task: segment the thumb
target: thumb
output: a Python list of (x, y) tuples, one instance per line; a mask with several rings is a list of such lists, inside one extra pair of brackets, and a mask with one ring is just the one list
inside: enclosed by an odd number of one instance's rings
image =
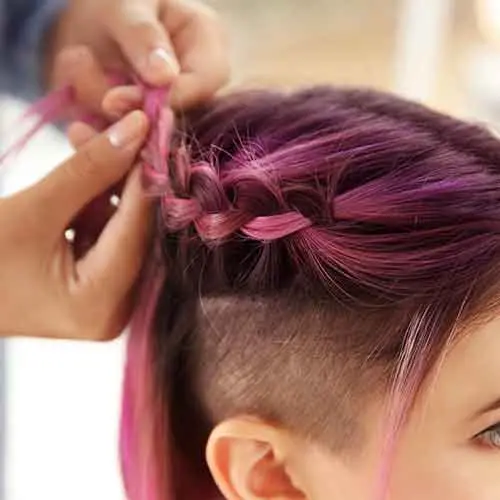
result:
[(125, 57), (134, 68), (143, 80), (152, 85), (159, 86), (167, 85), (179, 74), (180, 70), (172, 45), (165, 28), (159, 19), (158, 7), (155, 2), (146, 2), (142, 0), (130, 0), (117, 11), (111, 12), (106, 22), (111, 36), (121, 49)]
[(148, 132), (148, 122), (145, 114), (141, 111), (134, 111), (118, 122), (105, 132), (94, 137), (81, 149), (40, 182), (31, 188), (39, 214), (49, 221), (53, 227), (57, 227), (57, 231), (65, 229), (78, 213), (83, 208), (100, 194), (123, 178), (131, 168)]

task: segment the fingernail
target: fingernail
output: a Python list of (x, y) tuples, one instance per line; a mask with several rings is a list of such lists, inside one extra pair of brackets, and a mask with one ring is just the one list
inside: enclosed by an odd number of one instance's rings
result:
[(144, 114), (139, 111), (134, 111), (112, 126), (107, 132), (110, 143), (117, 148), (123, 148), (132, 143), (142, 136), (144, 129), (146, 120)]
[(176, 76), (180, 73), (180, 67), (174, 55), (170, 52), (163, 48), (157, 48), (150, 54), (148, 64), (151, 76), (158, 78), (167, 78), (173, 75)]

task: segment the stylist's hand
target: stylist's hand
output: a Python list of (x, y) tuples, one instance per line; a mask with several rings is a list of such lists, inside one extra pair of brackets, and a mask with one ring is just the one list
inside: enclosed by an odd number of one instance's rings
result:
[[(147, 243), (150, 223), (148, 202), (142, 194), (138, 170), (130, 170), (147, 133), (148, 125), (145, 115), (136, 110), (103, 134), (90, 138), (78, 152), (36, 185), (9, 197), (0, 199), (0, 335), (23, 335), (78, 339), (105, 340), (117, 336), (127, 320), (132, 289), (140, 270)], [(81, 256), (75, 255), (77, 240), (73, 245), (65, 240), (65, 230), (73, 225), (75, 218), (89, 202), (128, 175), (119, 207), (107, 224), (94, 245)]]
[[(48, 80), (53, 87), (69, 83), (76, 87), (79, 100), (93, 111), (101, 111), (103, 99), (112, 85), (105, 75), (110, 71), (130, 74), (131, 70), (142, 78), (145, 82), (155, 86), (174, 85), (170, 104), (177, 109), (184, 109), (210, 97), (227, 81), (229, 74), (229, 50), (224, 30), (218, 16), (206, 6), (191, 0), (69, 0), (68, 7), (54, 27), (49, 46), (48, 67)], [(141, 96), (137, 87), (116, 88), (104, 101), (104, 109), (111, 116), (118, 116), (141, 104)]]

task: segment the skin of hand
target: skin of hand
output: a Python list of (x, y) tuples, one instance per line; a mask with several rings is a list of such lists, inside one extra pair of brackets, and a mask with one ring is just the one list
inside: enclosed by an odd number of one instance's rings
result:
[[(0, 335), (7, 336), (35, 336), (73, 339), (106, 340), (118, 335), (128, 319), (133, 291), (147, 247), (151, 224), (150, 201), (143, 195), (139, 169), (132, 167), (148, 133), (149, 123), (143, 111), (133, 111), (102, 134), (89, 136), (83, 145), (81, 126), (75, 126), (71, 134), (79, 139), (80, 150), (38, 183), (11, 196), (0, 199)], [(76, 252), (77, 239), (71, 244), (65, 237), (65, 233), (93, 199), (126, 177), (120, 204), (92, 245), (87, 245), (84, 252)]]
[(48, 40), (46, 72), (48, 86), (55, 87), (70, 83), (75, 88), (78, 101), (93, 113), (103, 113), (109, 118), (117, 118), (142, 104), (142, 93), (136, 85), (114, 87), (108, 76), (111, 73), (137, 74), (145, 83), (155, 86), (173, 85), (170, 104), (176, 110), (184, 109), (209, 98), (228, 81), (229, 73), (229, 46), (226, 33), (217, 14), (207, 6), (191, 0), (71, 0), (54, 26)]
[[(94, 115), (100, 115), (111, 121), (123, 119), (106, 132), (99, 134), (83, 124), (74, 124), (69, 131), (70, 140), (79, 148), (78, 152), (44, 179), (26, 190), (0, 200), (0, 327), (0, 336), (34, 336), (73, 339), (108, 340), (118, 335), (128, 320), (136, 284), (148, 246), (151, 214), (150, 204), (142, 192), (139, 170), (132, 168), (147, 135), (148, 123), (144, 112), (131, 110), (141, 106), (142, 96), (137, 86), (116, 87), (109, 79), (109, 73), (136, 73), (145, 83), (158, 86), (173, 85), (170, 103), (174, 109), (183, 109), (210, 97), (226, 82), (229, 74), (228, 43), (219, 19), (207, 6), (186, 0), (70, 0), (48, 34), (45, 55), (45, 75), (49, 87), (74, 86), (79, 106)], [(108, 202), (109, 196), (120, 182), (124, 186), (118, 210), (114, 210)], [(76, 229), (75, 241), (69, 243), (64, 235), (69, 227)]]

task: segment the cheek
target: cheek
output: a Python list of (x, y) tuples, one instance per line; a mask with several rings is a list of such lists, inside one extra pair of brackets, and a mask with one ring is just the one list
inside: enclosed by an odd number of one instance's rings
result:
[[(489, 481), (483, 480), (468, 471), (461, 469), (464, 465), (456, 462), (455, 466), (444, 467), (440, 464), (435, 464), (428, 462), (422, 469), (416, 465), (406, 464), (404, 468), (392, 472), (391, 490), (386, 500), (500, 500), (500, 470), (497, 478), (491, 477)], [(332, 469), (319, 465), (311, 476), (314, 482), (311, 492), (310, 500), (330, 500), (334, 499), (351, 500), (381, 500), (374, 498), (374, 488), (376, 480), (375, 470), (365, 471), (359, 468), (350, 471), (345, 470), (340, 474), (332, 474)]]
[(413, 474), (409, 474), (403, 478), (396, 478), (387, 500), (421, 500), (424, 498), (427, 500), (479, 500), (476, 492), (453, 474), (445, 474), (442, 472), (438, 474), (420, 474), (415, 470)]
[(462, 453), (454, 453), (440, 459), (427, 453), (427, 459), (423, 460), (419, 457), (413, 460), (407, 460), (394, 469), (391, 482), (391, 491), (387, 500), (495, 500), (500, 499), (500, 463), (498, 459), (491, 461), (477, 455), (473, 450)]
[[(385, 500), (500, 500), (500, 452), (485, 452), (468, 445), (460, 446), (441, 442), (437, 439), (425, 439), (421, 437), (417, 442), (403, 443), (391, 470), (390, 491)], [(335, 455), (320, 453), (308, 453), (300, 467), (304, 477), (308, 500), (382, 500), (373, 496), (380, 467), (380, 454), (368, 451), (360, 460), (339, 460)]]

